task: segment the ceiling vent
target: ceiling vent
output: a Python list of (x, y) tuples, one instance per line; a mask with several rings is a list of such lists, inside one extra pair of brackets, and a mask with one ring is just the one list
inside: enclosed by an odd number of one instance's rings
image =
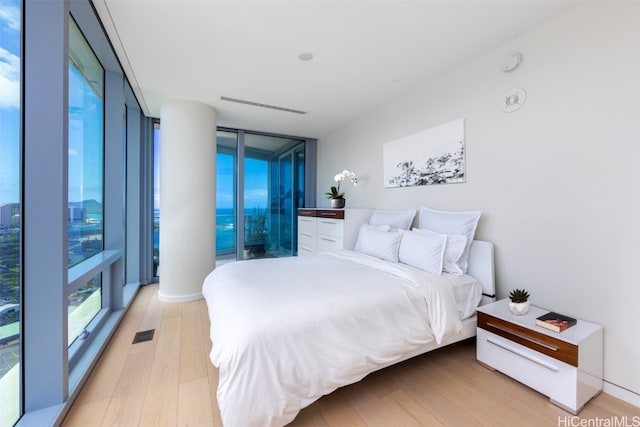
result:
[(222, 96), (220, 99), (224, 101), (234, 102), (237, 103), (249, 105), (258, 107), (271, 109), (298, 114), (306, 114), (306, 112), (298, 110), (266, 104), (249, 101), (243, 100)]

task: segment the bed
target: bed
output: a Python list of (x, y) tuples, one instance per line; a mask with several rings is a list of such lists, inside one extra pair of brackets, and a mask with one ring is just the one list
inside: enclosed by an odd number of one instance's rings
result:
[(308, 256), (244, 261), (224, 265), (212, 272), (204, 282), (203, 291), (211, 321), (212, 363), (219, 368), (218, 402), (223, 423), (226, 427), (245, 426), (280, 426), (291, 422), (302, 408), (340, 387), (359, 381), (370, 373), (431, 350), (474, 336), (476, 332), (475, 307), (492, 300), (495, 293), (493, 257), (493, 247), (490, 242), (474, 241), (470, 246), (466, 274), (454, 276), (450, 274), (434, 275), (402, 263), (387, 262), (366, 254), (344, 250)]

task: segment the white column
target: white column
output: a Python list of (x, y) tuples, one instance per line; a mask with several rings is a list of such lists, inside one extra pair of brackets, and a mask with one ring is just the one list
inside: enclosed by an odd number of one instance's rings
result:
[(173, 101), (163, 104), (161, 111), (160, 184), (160, 268), (159, 299), (166, 302), (186, 302), (201, 298), (203, 280), (215, 267), (215, 224), (216, 132), (216, 111), (208, 105), (191, 101)]

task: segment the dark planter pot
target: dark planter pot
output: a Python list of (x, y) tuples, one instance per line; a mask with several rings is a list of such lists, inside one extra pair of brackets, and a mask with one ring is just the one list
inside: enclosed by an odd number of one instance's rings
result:
[(255, 244), (245, 245), (245, 249), (247, 249), (248, 250), (250, 255), (255, 256), (261, 256), (265, 254), (266, 252), (264, 243), (260, 244)]
[(345, 206), (345, 199), (343, 198), (333, 198), (335, 199), (331, 199), (331, 207), (334, 208), (344, 208)]

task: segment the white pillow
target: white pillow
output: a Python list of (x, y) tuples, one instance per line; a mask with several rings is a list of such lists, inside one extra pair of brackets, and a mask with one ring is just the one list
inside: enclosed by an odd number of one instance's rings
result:
[(411, 231), (404, 231), (402, 237), (399, 250), (399, 261), (406, 264), (436, 275), (441, 275), (443, 269), (445, 250), (447, 239), (446, 235), (434, 233), (423, 233)]
[(466, 247), (467, 238), (463, 235), (452, 235), (442, 234), (427, 230), (414, 228), (413, 231), (429, 235), (433, 234), (446, 237), (446, 244), (444, 254), (444, 258), (443, 271), (451, 274), (458, 275), (464, 274), (460, 265), (458, 264)]
[(360, 227), (358, 236), (353, 250), (357, 252), (360, 252), (361, 246), (362, 237), (361, 237), (364, 230), (373, 230), (382, 231), (386, 232), (390, 230), (390, 226), (388, 225), (384, 225), (376, 226), (368, 224), (362, 224)]
[(409, 230), (416, 214), (415, 210), (398, 211), (378, 210), (375, 209), (369, 221), (369, 225), (389, 225), (390, 227), (405, 230)]
[(420, 208), (419, 228), (450, 235), (464, 235), (467, 239), (464, 251), (457, 264), (463, 273), (467, 272), (469, 250), (474, 238), (478, 222), (481, 215), (481, 211), (452, 212), (435, 210), (425, 207)]
[(399, 231), (364, 230), (362, 234), (360, 252), (385, 260), (396, 263), (398, 262), (398, 255), (400, 243), (403, 234)]

